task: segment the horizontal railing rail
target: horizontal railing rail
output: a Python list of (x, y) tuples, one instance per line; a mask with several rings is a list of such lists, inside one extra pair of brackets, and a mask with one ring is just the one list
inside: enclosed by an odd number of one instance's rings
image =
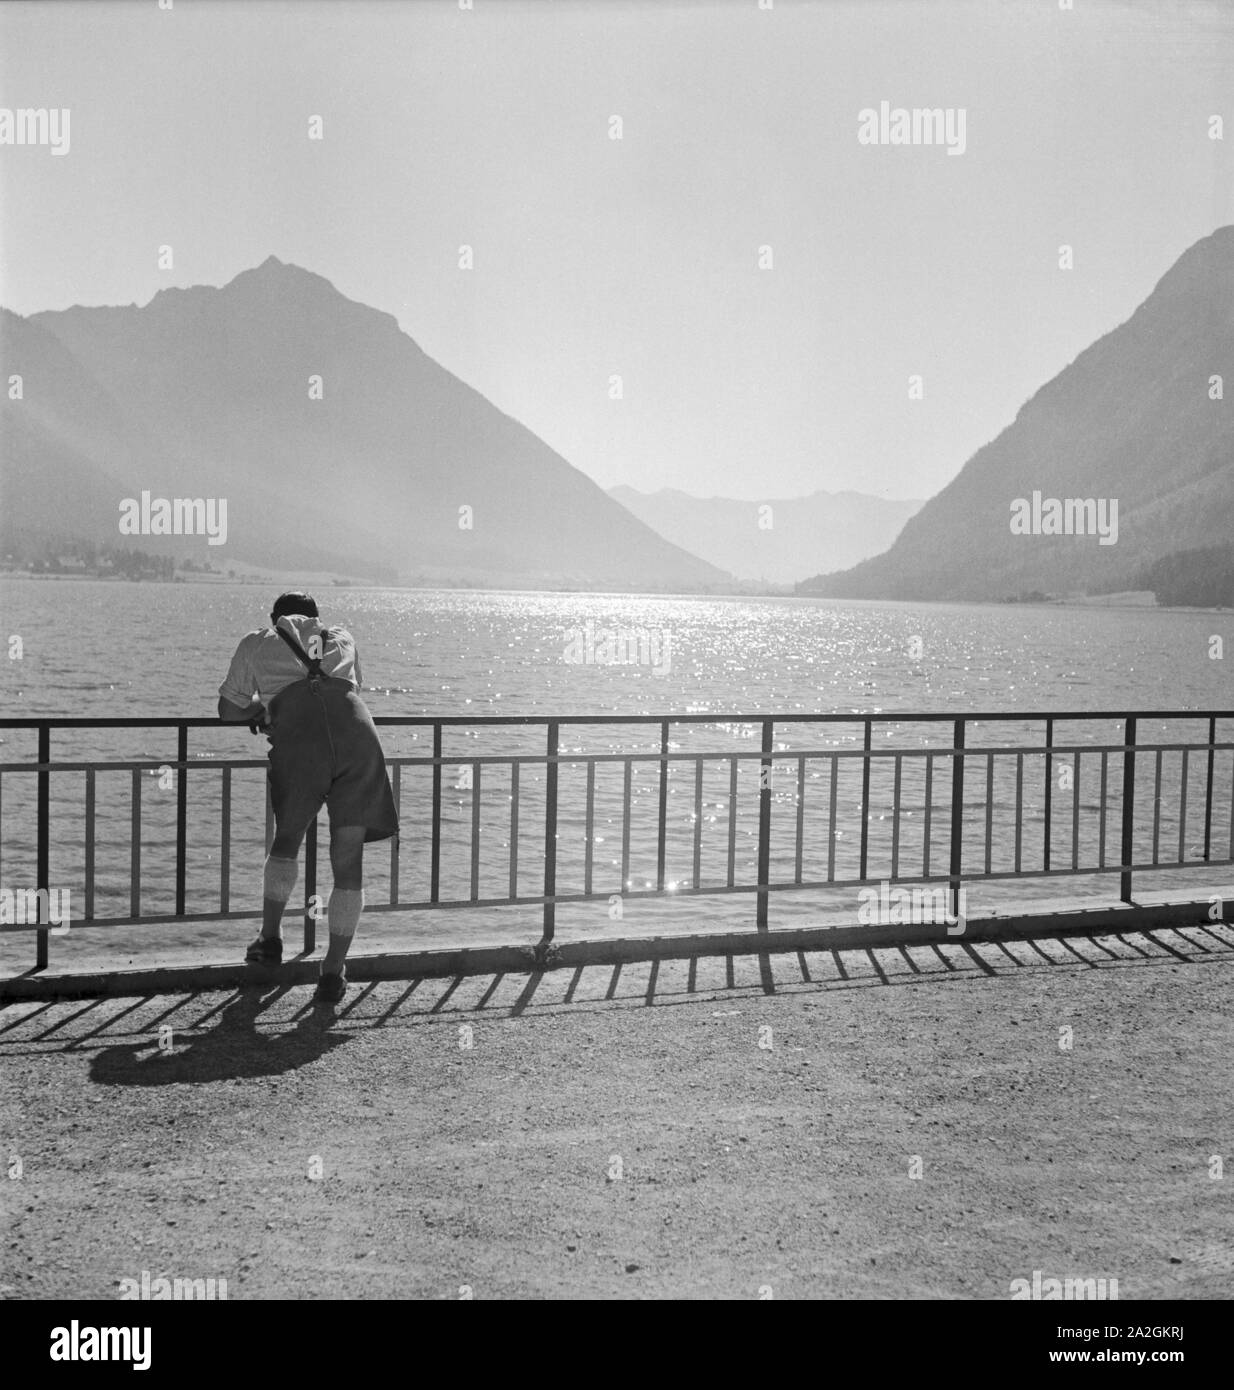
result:
[[(538, 906), (542, 912), (542, 947), (554, 940), (556, 906), (609, 899), (754, 893), (757, 928), (766, 931), (771, 892), (859, 888), (879, 883), (945, 885), (954, 914), (963, 882), (1118, 874), (1122, 901), (1131, 902), (1133, 874), (1234, 864), (1234, 711), (952, 712), (895, 711), (799, 714), (375, 716), (379, 726), (431, 732), (431, 753), (386, 755), (405, 834), (389, 845), (387, 900), (368, 904), (376, 910)], [(0, 760), (0, 888), (16, 837), (5, 838), (5, 787), (10, 778), (33, 777), (34, 921), (2, 923), (4, 930), (35, 930), (38, 969), (47, 966), (52, 850), (64, 854), (79, 822), (85, 909), (79, 925), (108, 926), (255, 917), (261, 910), (231, 908), (237, 775), (267, 767), (266, 758), (189, 755), (189, 730), (245, 731), (216, 718), (4, 718), (0, 729), (35, 733), (35, 757)], [(129, 774), (127, 912), (98, 913), (100, 816), (119, 829), (113, 801), (100, 802), (98, 782)], [(143, 777), (157, 772), (174, 787), (175, 832), (154, 846), (170, 880), (171, 910), (143, 911)], [(52, 736), (106, 730), (176, 730), (176, 757), (52, 756)], [(202, 908), (204, 872), (190, 873), (189, 789), (212, 803), (217, 778), (218, 893)], [(655, 750), (587, 751), (561, 745), (562, 731), (610, 727), (651, 731)], [(446, 730), (538, 732), (543, 751), (445, 751)], [(304, 949), (313, 949), (319, 910), (316, 822), (305, 839)], [(650, 839), (642, 888), (633, 879), (637, 774), (649, 767), (654, 777), (639, 833)], [(616, 814), (621, 853), (605, 870), (596, 863), (600, 795)], [(788, 730), (852, 727), (851, 745), (790, 747), (776, 740)], [(408, 896), (402, 852), (409, 822), (428, 850), (417, 895)], [(679, 738), (702, 730), (743, 731), (756, 747), (686, 748)], [(1120, 726), (1121, 739), (1059, 741), (1058, 725), (1097, 723)], [(52, 787), (85, 775), (81, 811), (52, 813)], [(509, 836), (498, 892), (481, 850), (485, 833)], [(744, 833), (753, 843), (751, 872), (738, 866), (738, 819), (752, 803), (758, 816)], [(1203, 737), (1141, 737), (1150, 723), (1203, 725)], [(584, 849), (572, 881), (559, 883), (560, 854), (581, 839)], [(466, 769), (454, 807), (446, 807), (445, 768)], [(530, 829), (538, 864), (532, 889), (519, 853)], [(991, 725), (1003, 735), (991, 744), (975, 743), (970, 735)], [(929, 744), (914, 725), (950, 733), (947, 743)], [(451, 894), (444, 881), (450, 867), (463, 876), (466, 888)], [(707, 774), (723, 776), (720, 796), (705, 799)], [(620, 789), (599, 786), (609, 769), (620, 774)], [(680, 787), (688, 812), (669, 814)], [(266, 797), (266, 848), (273, 831)], [(465, 844), (449, 836), (465, 825)]]
[[(1132, 717), (1144, 720), (1194, 720), (1234, 718), (1232, 711), (1176, 710), (1100, 710), (1036, 712), (995, 711), (970, 712), (962, 716), (941, 711), (862, 711), (803, 714), (730, 713), (724, 712), (662, 714), (508, 715), (423, 715), (417, 716), (373, 715), (376, 725), (413, 726), (583, 725), (735, 724), (760, 725), (769, 718), (778, 724), (855, 723), (954, 723), (959, 718), (970, 724), (994, 722), (1035, 722), (1124, 721)], [(0, 728), (57, 729), (80, 728), (238, 728), (243, 726), (226, 722), (214, 716), (176, 717), (113, 716), (82, 718), (67, 716), (0, 717)]]

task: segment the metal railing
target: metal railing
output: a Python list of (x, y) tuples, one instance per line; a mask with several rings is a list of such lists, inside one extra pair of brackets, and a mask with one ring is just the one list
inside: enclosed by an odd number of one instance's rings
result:
[[(784, 890), (849, 889), (880, 882), (946, 884), (954, 913), (962, 882), (1118, 873), (1122, 901), (1131, 902), (1133, 873), (1234, 864), (1234, 742), (1218, 740), (1218, 725), (1234, 720), (1232, 711), (1086, 712), (1005, 714), (906, 713), (791, 715), (376, 717), (377, 725), (431, 732), (432, 753), (386, 756), (397, 804), (427, 818), (428, 861), (419, 896), (406, 897), (400, 841), (390, 841), (387, 901), (369, 901), (373, 911), (539, 905), (543, 915), (542, 947), (553, 941), (557, 905), (610, 898), (753, 892), (757, 929), (767, 931), (769, 894)], [(65, 817), (52, 816), (51, 780), (85, 774), (81, 845), (85, 908), (78, 925), (99, 926), (260, 916), (260, 909), (231, 909), (233, 772), (266, 767), (264, 758), (189, 758), (189, 730), (245, 730), (214, 719), (0, 719), (0, 729), (33, 731), (38, 743), (33, 760), (0, 762), (0, 886), (11, 853), (5, 842), (5, 778), (34, 777), (34, 891), (49, 889), (51, 847), (66, 848)], [(100, 776), (127, 772), (130, 776), (128, 913), (98, 915), (96, 897)], [(174, 769), (173, 912), (143, 914), (143, 774)], [(52, 733), (107, 730), (176, 730), (176, 759), (52, 759)], [(202, 909), (202, 876), (189, 877), (189, 792), (218, 777), (218, 899)], [(465, 865), (466, 891), (450, 894), (443, 882), (443, 768), (470, 768), (470, 835), (454, 862)], [(504, 892), (481, 891), (483, 830), (483, 796), (501, 769), (498, 797), (508, 786), (508, 858), (500, 873)], [(610, 766), (620, 777), (620, 877), (597, 888), (597, 783)], [(643, 827), (654, 839), (654, 876), (637, 889), (631, 877), (635, 777), (647, 764), (655, 777), (654, 822)], [(657, 751), (587, 752), (561, 748), (562, 731), (632, 727), (658, 735)], [(518, 732), (524, 744), (542, 730), (543, 750), (474, 755), (444, 751), (446, 730)], [(741, 769), (759, 774), (745, 801), (757, 809), (752, 876), (737, 869)], [(316, 944), (318, 845), (316, 822), (305, 837), (304, 949)], [(686, 739), (710, 727), (759, 735), (757, 749), (685, 748)], [(562, 830), (581, 833), (585, 856), (572, 888), (558, 883)], [(1056, 742), (1059, 725), (1119, 725), (1120, 740)], [(1157, 722), (1205, 725), (1203, 738), (1138, 739), (1145, 723)], [(670, 783), (683, 769), (692, 771), (692, 813), (669, 818)], [(542, 866), (533, 891), (521, 891), (528, 865), (518, 859), (529, 819)], [(776, 735), (801, 729), (817, 738), (849, 725), (862, 736), (791, 748)], [(974, 744), (969, 733), (990, 727), (1027, 725), (1028, 740)], [(724, 815), (704, 816), (705, 772), (727, 772), (727, 794), (713, 803)], [(35, 929), (38, 969), (48, 965), (49, 917), (40, 898)], [(581, 798), (563, 805), (562, 774), (582, 769)], [(409, 802), (403, 784), (416, 772), (427, 774), (426, 799)], [(945, 845), (938, 845), (935, 791), (941, 787), (948, 824)], [(1162, 858), (1162, 825), (1178, 829), (1177, 856)], [(704, 843), (706, 824), (726, 821), (726, 841)], [(1082, 772), (1087, 758), (1097, 800), (1082, 802)], [(1179, 778), (1162, 784), (1166, 758), (1178, 760)], [(1013, 820), (995, 828), (1000, 792)], [(670, 878), (669, 849), (686, 865), (679, 878)], [(875, 730), (885, 729), (901, 742), (876, 747)], [(811, 792), (820, 764), (826, 773), (825, 796)], [(1152, 797), (1136, 770), (1153, 766)], [(543, 768), (543, 796), (526, 788)], [(933, 744), (922, 732), (951, 734), (949, 742)], [(807, 851), (819, 855), (818, 869), (807, 873)], [(1056, 792), (1071, 791), (1060, 818)], [(1027, 798), (1040, 786), (1041, 815)], [(273, 824), (266, 800), (266, 846)], [(1117, 820), (1117, 849), (1106, 843)], [(1203, 791), (1190, 792), (1198, 770)], [(871, 796), (887, 809), (876, 817)], [(1039, 820), (1037, 845), (1028, 833)]]

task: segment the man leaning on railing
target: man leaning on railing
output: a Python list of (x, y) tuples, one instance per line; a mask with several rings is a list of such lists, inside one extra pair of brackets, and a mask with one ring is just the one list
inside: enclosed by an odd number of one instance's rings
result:
[(299, 849), (323, 802), (328, 807), (333, 888), (327, 906), (329, 941), (314, 998), (325, 1003), (338, 1003), (346, 989), (345, 960), (363, 908), (363, 848), (366, 841), (387, 839), (398, 834), (398, 818), (377, 731), (360, 695), (361, 673), (354, 640), (347, 629), (322, 625), (315, 600), (303, 593), (285, 593), (278, 598), (270, 614), (271, 627), (246, 633), (233, 655), (227, 678), (220, 687), (219, 718), (265, 732), (270, 742), (268, 778), (276, 831), (264, 864), (262, 929), (245, 956), (250, 964), (277, 965), (282, 961), (281, 918), (297, 879)]

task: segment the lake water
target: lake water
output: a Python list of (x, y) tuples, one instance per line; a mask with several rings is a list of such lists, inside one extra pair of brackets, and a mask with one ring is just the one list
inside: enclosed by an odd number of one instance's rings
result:
[[(1234, 638), (1234, 614), (1145, 609), (1002, 605), (924, 605), (785, 599), (715, 599), (567, 594), (331, 589), (318, 595), (325, 620), (341, 622), (354, 631), (363, 657), (367, 700), (375, 714), (681, 713), (698, 704), (717, 714), (889, 710), (982, 710), (1222, 707), (1230, 701), (1230, 663), (1208, 658), (1210, 634)], [(0, 636), (22, 635), (24, 659), (0, 663), (0, 711), (31, 716), (213, 715), (217, 689), (240, 634), (266, 623), (272, 592), (252, 585), (164, 584), (0, 578)], [(564, 660), (568, 633), (591, 622), (596, 630), (643, 628), (672, 635), (668, 672), (637, 666), (576, 665)], [(921, 658), (910, 656), (914, 637), (921, 639)]]
[[(330, 588), (317, 594), (325, 622), (343, 622), (358, 640), (370, 709), (379, 715), (694, 714), (699, 722), (673, 730), (671, 752), (757, 750), (759, 727), (735, 716), (925, 712), (1005, 714), (1009, 721), (970, 729), (970, 746), (1037, 744), (1043, 727), (1023, 717), (1030, 712), (1229, 709), (1234, 614), (1125, 608), (867, 603), (834, 601)], [(0, 654), (0, 717), (211, 717), (232, 650), (243, 632), (264, 624), (273, 591), (247, 584), (149, 584), (0, 578), (0, 639), (21, 638), (21, 658)], [(222, 863), (219, 759), (246, 758), (253, 766), (234, 772), (229, 884), (233, 911), (258, 904), (262, 852), (264, 742), (241, 728), (192, 730), (189, 806), (189, 906), (204, 911), (218, 900)], [(785, 758), (773, 774), (773, 878), (792, 878), (799, 790), (803, 792), (805, 880), (854, 872), (862, 816), (859, 762), (838, 764), (835, 826), (828, 820), (832, 763), (815, 757), (802, 770)], [(703, 882), (724, 884), (730, 843), (739, 883), (754, 875), (758, 760), (739, 763), (739, 791), (730, 831), (728, 763), (708, 764), (699, 800), (693, 763), (670, 765), (668, 880), (689, 881), (697, 811), (701, 809)], [(591, 844), (595, 892), (626, 891), (651, 885), (656, 869), (657, 768), (636, 765), (628, 847), (623, 843), (621, 763), (597, 764)], [(750, 894), (630, 901), (620, 923), (610, 919), (607, 901), (559, 911), (559, 934), (666, 931), (753, 923)], [(129, 901), (131, 772), (97, 773), (96, 914), (124, 915)], [(152, 766), (141, 773), (142, 913), (171, 911), (175, 797)], [(970, 759), (965, 857), (983, 855), (986, 800), (995, 865), (1009, 864), (1015, 838), (1016, 758), (998, 758), (986, 798), (984, 760)], [(482, 766), (479, 894), (505, 894), (510, 876), (509, 764)], [(33, 883), (33, 775), (8, 773), (0, 781), (0, 883)], [(443, 804), (442, 894), (469, 895), (474, 792), (461, 763), (447, 768)], [(83, 901), (84, 771), (53, 776), (53, 881), (73, 885), (75, 905)], [(409, 766), (399, 774), (403, 832), (397, 863), (401, 898), (423, 894), (428, 872), (428, 774)], [(174, 731), (56, 732), (52, 758), (162, 759), (174, 756)], [(581, 889), (586, 859), (584, 764), (561, 768), (558, 891)], [(503, 939), (517, 918), (510, 910), (418, 913), (410, 945)], [(542, 765), (524, 767), (517, 851), (520, 892), (537, 893), (543, 864)], [(1109, 876), (969, 886), (969, 910), (1045, 896), (1110, 894)], [(447, 729), (445, 751), (461, 758), (544, 752), (543, 729)], [(899, 863), (924, 862), (924, 759), (903, 760)], [(608, 726), (562, 730), (562, 752), (613, 753), (657, 750), (659, 731)], [(868, 807), (871, 865), (888, 862), (894, 793), (892, 761), (877, 762)], [(861, 725), (777, 726), (776, 752), (860, 748)], [(1024, 867), (1040, 856), (1044, 758), (1025, 759), (1021, 792)], [(800, 924), (822, 909), (852, 911), (854, 892), (772, 894), (772, 925)], [(931, 774), (931, 871), (945, 869), (950, 760), (936, 758)], [(950, 729), (890, 719), (876, 730), (874, 747), (949, 746)], [(1085, 855), (1096, 852), (1100, 757), (1090, 755), (1081, 770), (1079, 838)], [(646, 664), (610, 664), (576, 658), (639, 629), (652, 640)], [(1059, 724), (1055, 742), (1096, 747), (1121, 740), (1121, 724)], [(383, 729), (389, 756), (423, 757), (431, 743), (430, 730)], [(1197, 848), (1196, 804), (1203, 805), (1203, 759), (1193, 754), (1187, 775), (1191, 813), (1182, 833), (1188, 855)], [(1231, 759), (1217, 755), (1214, 804), (1219, 843), (1229, 832)], [(1071, 853), (1072, 792), (1055, 792), (1054, 863)], [(369, 850), (369, 899), (389, 894), (391, 849)], [(0, 760), (33, 758), (33, 734), (0, 729)], [(1180, 827), (1163, 796), (1162, 858), (1177, 852)], [(1154, 784), (1140, 773), (1136, 814), (1151, 831)], [(1163, 787), (1179, 784), (1179, 755), (1165, 754)], [(1203, 736), (1203, 722), (1171, 723), (1170, 735)], [(1105, 830), (1108, 851), (1117, 854), (1117, 805)], [(1117, 792), (1121, 758), (1109, 758), (1110, 792)], [(1230, 650), (1224, 661), (1211, 658), (1214, 635)], [(527, 910), (518, 911), (520, 939), (529, 939)], [(1141, 743), (1167, 730), (1143, 724)]]

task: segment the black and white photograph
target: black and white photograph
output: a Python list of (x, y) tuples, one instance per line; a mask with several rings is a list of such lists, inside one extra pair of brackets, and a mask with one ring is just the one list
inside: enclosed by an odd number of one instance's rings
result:
[[(836, 1302), (916, 1375), (942, 1300), (1002, 1304), (980, 1365), (1196, 1362), (1234, 1283), (1234, 28), (1230, 0), (12, 0), (0, 22), (0, 1300), (25, 1304), (10, 1364), (44, 1376), (73, 1361), (182, 1377), (271, 1339), (262, 1370), (337, 1372), (369, 1341), (364, 1311), (392, 1301)], [(284, 1348), (260, 1309), (295, 1301), (338, 1306)], [(928, 1353), (942, 1375), (966, 1353)]]

